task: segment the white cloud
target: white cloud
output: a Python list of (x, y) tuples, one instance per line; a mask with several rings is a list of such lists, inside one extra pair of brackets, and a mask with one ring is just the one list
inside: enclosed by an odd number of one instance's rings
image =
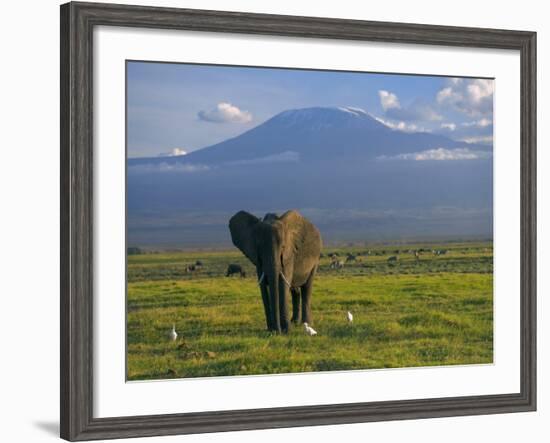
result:
[(187, 151), (184, 150), (180, 148), (174, 148), (169, 152), (165, 153), (161, 153), (157, 156), (162, 157), (171, 157), (182, 156), (187, 154)]
[(261, 164), (289, 162), (295, 163), (300, 161), (300, 153), (293, 151), (285, 151), (281, 153), (258, 158), (238, 160), (225, 163), (228, 165), (242, 165)]
[(493, 136), (491, 135), (481, 135), (475, 136), (466, 136), (460, 139), (460, 141), (463, 141), (467, 143), (484, 144), (485, 144), (489, 145), (493, 143)]
[(379, 160), (399, 160), (422, 161), (442, 161), (465, 160), (473, 160), (490, 158), (492, 154), (490, 152), (482, 151), (475, 151), (468, 148), (464, 148), (448, 149), (443, 147), (410, 153), (401, 154), (394, 156), (380, 156), (376, 158)]
[(447, 102), (452, 102), (460, 100), (462, 98), (460, 94), (459, 94), (453, 90), (453, 87), (446, 87), (437, 92), (436, 101), (440, 104)]
[(458, 79), (456, 78), (448, 80), (448, 85), (437, 92), (436, 99), (437, 103), (442, 106), (450, 106), (468, 115), (473, 116), (492, 115), (493, 105), (494, 81), (489, 79)]
[(152, 163), (133, 165), (128, 168), (129, 173), (143, 173), (166, 172), (191, 173), (202, 172), (210, 170), (209, 166), (200, 164), (180, 163), (172, 163)]
[(380, 90), (378, 91), (380, 102), (386, 116), (394, 120), (405, 121), (437, 121), (442, 120), (442, 116), (435, 111), (430, 104), (418, 99), (407, 107), (402, 107), (397, 96), (395, 94), (385, 90)]
[(253, 118), (251, 113), (247, 111), (244, 111), (229, 103), (225, 102), (220, 102), (214, 109), (207, 111), (202, 110), (198, 114), (198, 118), (204, 121), (216, 123), (249, 123)]
[(386, 111), (389, 109), (400, 109), (401, 107), (397, 96), (394, 94), (385, 90), (379, 90), (378, 92), (382, 108)]
[(442, 123), (441, 126), (442, 129), (446, 129), (450, 131), (455, 131), (456, 129), (456, 124), (454, 123)]
[(468, 95), (471, 101), (475, 103), (479, 103), (483, 100), (487, 98), (492, 97), (494, 91), (493, 82), (492, 80), (480, 79), (476, 79), (469, 83), (467, 86)]
[(392, 129), (404, 132), (430, 132), (430, 131), (415, 124), (411, 123), (407, 123), (403, 121), (399, 121), (395, 122), (378, 117), (373, 116), (376, 120)]
[(453, 140), (462, 141), (469, 143), (484, 144), (491, 145), (493, 141), (493, 125), (492, 118), (484, 117), (479, 119), (457, 123), (443, 123), (438, 131), (440, 134), (444, 134), (447, 136), (451, 136)]
[(485, 118), (481, 118), (481, 119), (474, 121), (466, 122), (462, 123), (463, 126), (468, 127), (474, 127), (483, 128), (489, 126), (493, 124), (492, 119)]

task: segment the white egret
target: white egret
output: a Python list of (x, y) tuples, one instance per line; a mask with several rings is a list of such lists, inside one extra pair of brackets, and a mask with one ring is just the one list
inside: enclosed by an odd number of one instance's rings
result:
[(172, 329), (169, 334), (169, 339), (172, 341), (176, 341), (178, 335), (175, 329), (175, 324), (173, 324), (172, 327)]
[(304, 327), (305, 331), (309, 336), (313, 336), (317, 335), (317, 331), (316, 331), (311, 327), (307, 324), (309, 323), (304, 323)]
[(349, 323), (352, 323), (353, 321), (353, 316), (351, 312), (349, 310), (347, 313), (347, 319)]

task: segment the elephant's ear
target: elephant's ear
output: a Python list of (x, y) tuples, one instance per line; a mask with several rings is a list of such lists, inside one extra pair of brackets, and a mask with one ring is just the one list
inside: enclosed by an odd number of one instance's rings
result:
[(258, 257), (256, 244), (254, 236), (254, 227), (259, 223), (260, 219), (244, 211), (239, 211), (230, 219), (229, 226), (233, 244), (256, 266), (258, 263)]

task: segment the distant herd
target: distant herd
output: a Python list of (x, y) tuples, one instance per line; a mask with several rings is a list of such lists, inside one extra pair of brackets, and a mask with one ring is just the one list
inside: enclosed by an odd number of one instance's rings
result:
[[(390, 256), (386, 260), (388, 264), (393, 265), (399, 261), (399, 254), (412, 254), (418, 261), (423, 254), (431, 254), (435, 256), (439, 256), (447, 254), (447, 250), (443, 249), (429, 249), (419, 248), (421, 249), (397, 250), (379, 250), (373, 251), (369, 250), (353, 253), (347, 253), (341, 257), (338, 252), (331, 252), (327, 254), (321, 253), (320, 258), (328, 257), (330, 260), (329, 269), (340, 269), (344, 268), (346, 264), (355, 263), (361, 263), (370, 256), (381, 256), (390, 253), (395, 254)], [(242, 266), (231, 262), (226, 268), (225, 277), (236, 275), (242, 278), (246, 278), (246, 273)], [(186, 265), (184, 269), (186, 273), (190, 273), (204, 269), (204, 263), (198, 259), (195, 263)]]

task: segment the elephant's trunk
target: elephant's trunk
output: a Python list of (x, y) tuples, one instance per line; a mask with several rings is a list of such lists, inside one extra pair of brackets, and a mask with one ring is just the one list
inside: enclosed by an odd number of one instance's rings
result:
[(270, 304), (272, 320), (273, 329), (277, 332), (281, 332), (280, 318), (279, 299), (279, 291), (278, 278), (275, 276), (269, 280), (270, 294)]

